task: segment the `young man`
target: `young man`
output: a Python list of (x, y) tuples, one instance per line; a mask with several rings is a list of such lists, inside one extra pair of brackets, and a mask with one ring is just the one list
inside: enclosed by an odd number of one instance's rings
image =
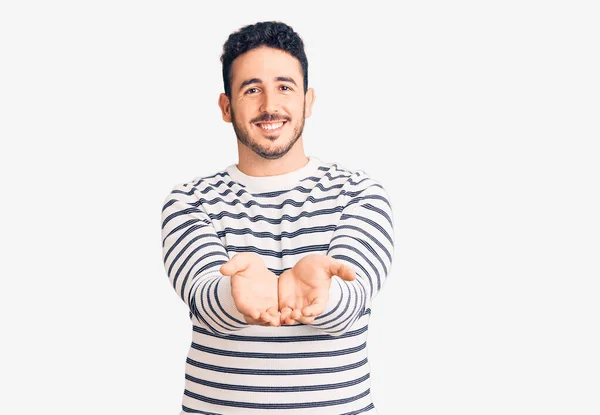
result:
[(302, 135), (305, 118), (310, 116), (315, 93), (308, 85), (308, 65), (302, 40), (292, 28), (280, 22), (263, 22), (244, 27), (228, 37), (222, 54), (224, 90), (218, 100), (224, 121), (232, 123), (238, 142), (238, 162), (211, 176), (201, 177), (176, 185), (165, 199), (162, 214), (163, 261), (172, 286), (189, 308), (194, 333), (186, 364), (185, 388), (181, 414), (347, 414), (376, 414), (371, 398), (366, 342), (371, 302), (383, 285), (390, 270), (394, 246), (392, 209), (385, 189), (363, 171), (349, 171), (340, 165), (305, 156)]

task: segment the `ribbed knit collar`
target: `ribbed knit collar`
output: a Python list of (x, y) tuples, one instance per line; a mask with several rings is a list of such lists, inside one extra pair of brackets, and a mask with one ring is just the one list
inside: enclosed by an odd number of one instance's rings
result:
[(236, 163), (226, 168), (226, 172), (237, 182), (245, 186), (250, 192), (265, 192), (290, 189), (297, 185), (299, 181), (317, 172), (318, 168), (321, 164), (320, 160), (312, 156), (308, 156), (309, 160), (307, 164), (297, 170), (283, 174), (271, 176), (249, 176), (239, 170)]

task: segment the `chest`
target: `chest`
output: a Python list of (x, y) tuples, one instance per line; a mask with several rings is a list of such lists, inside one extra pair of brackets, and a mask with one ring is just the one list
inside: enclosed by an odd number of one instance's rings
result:
[(239, 252), (253, 251), (261, 255), (270, 269), (283, 270), (292, 266), (303, 256), (310, 253), (326, 253), (337, 224), (340, 218), (344, 203), (343, 198), (330, 195), (325, 195), (317, 191), (306, 193), (283, 194), (273, 197), (257, 197), (249, 193), (237, 195), (224, 202), (205, 207), (212, 219), (213, 224), (230, 257)]

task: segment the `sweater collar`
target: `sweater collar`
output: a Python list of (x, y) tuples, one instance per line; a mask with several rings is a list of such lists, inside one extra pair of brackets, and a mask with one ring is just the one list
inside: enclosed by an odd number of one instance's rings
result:
[(227, 167), (226, 171), (232, 179), (246, 187), (250, 192), (264, 192), (280, 190), (286, 190), (294, 187), (303, 179), (313, 174), (317, 171), (321, 161), (315, 157), (309, 156), (309, 161), (302, 167), (296, 170), (284, 174), (269, 176), (250, 176), (242, 172), (238, 169), (237, 164), (233, 164)]

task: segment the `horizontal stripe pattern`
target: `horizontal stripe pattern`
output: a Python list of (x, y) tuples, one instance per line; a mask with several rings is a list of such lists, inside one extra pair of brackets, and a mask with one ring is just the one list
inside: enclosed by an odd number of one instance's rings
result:
[[(176, 185), (164, 200), (162, 214), (162, 235), (163, 261), (171, 286), (188, 308), (193, 328), (193, 335), (186, 362), (185, 385), (182, 401), (182, 413), (214, 414), (361, 414), (376, 413), (370, 395), (370, 376), (367, 347), (367, 333), (372, 301), (384, 284), (391, 268), (394, 244), (392, 208), (385, 189), (363, 171), (351, 171), (337, 165), (312, 158), (303, 176), (269, 189), (255, 187), (253, 182), (240, 180), (230, 169)], [(238, 252), (254, 252), (260, 255), (269, 269), (277, 275), (292, 267), (300, 259), (309, 253), (327, 254), (355, 269), (357, 277), (352, 283), (333, 277), (327, 309), (311, 325), (268, 327), (248, 325), (233, 303), (229, 278), (218, 273), (220, 266)]]

